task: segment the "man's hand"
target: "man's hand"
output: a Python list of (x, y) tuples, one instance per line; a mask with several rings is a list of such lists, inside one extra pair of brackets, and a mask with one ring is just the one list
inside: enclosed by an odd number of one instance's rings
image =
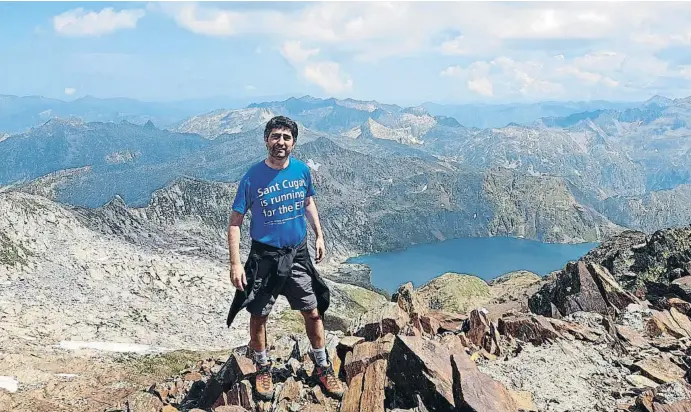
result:
[(322, 237), (317, 237), (316, 242), (315, 248), (316, 254), (316, 262), (319, 263), (322, 261), (325, 255), (325, 245), (324, 241)]
[(231, 281), (235, 288), (241, 291), (244, 291), (244, 287), (247, 283), (244, 268), (242, 264), (235, 264), (231, 266)]

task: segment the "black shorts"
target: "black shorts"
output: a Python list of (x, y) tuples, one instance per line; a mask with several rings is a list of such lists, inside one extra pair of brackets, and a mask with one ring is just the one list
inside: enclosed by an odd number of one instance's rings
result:
[[(309, 311), (317, 308), (317, 300), (312, 285), (312, 279), (305, 267), (297, 263), (293, 263), (291, 270), (291, 275), (287, 277), (282, 289), (279, 294), (285, 296), (292, 310)], [(246, 309), (250, 314), (260, 316), (267, 316), (271, 311), (276, 300), (276, 297), (270, 293), (262, 290), (259, 290), (252, 301), (248, 304)], [(261, 284), (263, 276), (267, 276), (271, 274), (269, 270), (262, 270), (263, 262), (259, 259), (255, 282)]]

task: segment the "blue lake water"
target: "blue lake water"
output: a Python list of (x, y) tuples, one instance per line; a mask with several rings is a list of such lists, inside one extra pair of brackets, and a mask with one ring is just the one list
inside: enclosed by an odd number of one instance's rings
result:
[(417, 287), (446, 272), (451, 272), (475, 275), (485, 280), (490, 280), (512, 271), (527, 270), (543, 276), (555, 270), (561, 269), (569, 260), (576, 260), (598, 245), (598, 243), (566, 244), (552, 244), (518, 238), (496, 237), (485, 237), (481, 238), (466, 238), (446, 240), (438, 243), (416, 245), (404, 250), (368, 255), (364, 255), (349, 259), (348, 262), (366, 264), (372, 269), (372, 282), (374, 286), (392, 293), (403, 283), (410, 281)]

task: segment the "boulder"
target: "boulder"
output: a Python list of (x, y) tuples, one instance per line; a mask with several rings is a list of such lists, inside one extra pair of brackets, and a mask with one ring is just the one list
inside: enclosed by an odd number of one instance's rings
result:
[(408, 314), (411, 319), (415, 319), (425, 315), (427, 310), (422, 301), (414, 290), (412, 282), (408, 282), (400, 287), (394, 295), (393, 294), (392, 300), (398, 304), (400, 308), (404, 310)]
[(611, 275), (606, 268), (597, 264), (578, 261), (568, 263), (564, 270), (555, 273), (540, 290), (529, 298), (528, 303), (531, 311), (540, 315), (558, 318), (581, 311), (597, 313), (604, 316), (614, 316), (629, 305), (639, 303), (639, 299), (635, 296), (622, 288)]
[(473, 361), (464, 352), (457, 352), (450, 356), (452, 375), (452, 387), (455, 409), (457, 411), (482, 412), (486, 411), (499, 412), (518, 412), (518, 407), (513, 397), (501, 383), (480, 372)]
[(251, 359), (239, 353), (233, 353), (228, 359), (217, 374), (215, 374), (208, 380), (197, 401), (197, 407), (202, 408), (208, 408), (214, 404), (226, 393), (245, 378), (256, 372), (256, 369)]
[(499, 342), (499, 336), (495, 324), (488, 321), (485, 311), (476, 309), (476, 310), (471, 311), (468, 321), (468, 329), (466, 332), (466, 337), (468, 338), (469, 342), (480, 348), (484, 349), (489, 353), (496, 356), (500, 355)]
[(668, 383), (683, 379), (685, 371), (665, 357), (660, 356), (658, 357), (644, 359), (635, 363), (634, 366), (640, 370), (643, 375), (659, 383)]
[(560, 317), (579, 311), (588, 311), (603, 314), (609, 314), (608, 306), (585, 262), (569, 262), (565, 269), (556, 273), (549, 283), (543, 285), (539, 291), (529, 298), (529, 307), (532, 312), (545, 316), (552, 316), (553, 312), (552, 305), (556, 307)]
[(649, 236), (642, 232), (629, 230), (623, 232), (604, 242), (584, 256), (581, 260), (587, 263), (596, 263), (606, 268), (617, 282), (626, 290), (639, 298), (654, 301), (662, 297), (670, 290), (679, 290), (670, 286), (676, 279), (689, 275), (689, 264), (691, 260), (691, 226), (658, 230)]
[[(407, 405), (418, 405), (417, 394), (428, 411), (468, 410), (477, 411), (485, 410), (500, 411), (508, 410), (516, 412), (515, 403), (511, 396), (501, 383), (493, 380), (479, 371), (462, 346), (459, 341), (446, 345), (425, 338), (405, 336), (396, 336), (389, 358), (387, 374), (394, 386), (392, 392), (397, 399), (403, 399)], [(501, 409), (505, 407), (512, 407), (515, 409)]]
[(684, 276), (671, 282), (670, 289), (669, 287), (670, 292), (676, 295), (682, 299), (687, 302), (691, 302), (691, 276)]
[(370, 364), (378, 360), (387, 360), (393, 346), (394, 336), (390, 334), (372, 342), (362, 342), (355, 345), (352, 351), (346, 354), (343, 366), (347, 383), (351, 382), (352, 378), (359, 374), (364, 372)]
[(641, 411), (650, 412), (686, 412), (691, 410), (691, 385), (684, 382), (677, 381), (657, 386), (642, 393), (636, 400), (636, 405)]
[(468, 319), (469, 316), (442, 311), (430, 310), (425, 315), (420, 318), (422, 330), (427, 333), (432, 335), (446, 331), (453, 332), (459, 331), (465, 320)]
[(354, 320), (350, 327), (350, 331), (353, 336), (362, 337), (369, 341), (373, 341), (380, 337), (390, 333), (395, 335), (402, 331), (408, 323), (410, 319), (409, 315), (396, 303), (392, 302), (387, 302), (379, 308), (369, 311)]

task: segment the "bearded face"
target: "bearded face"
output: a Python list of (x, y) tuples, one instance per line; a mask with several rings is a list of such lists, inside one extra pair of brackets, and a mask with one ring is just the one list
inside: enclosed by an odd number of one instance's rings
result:
[(270, 157), (281, 160), (287, 158), (293, 150), (295, 144), (295, 140), (292, 135), (291, 131), (286, 128), (281, 129), (273, 129), (266, 140), (266, 144)]

